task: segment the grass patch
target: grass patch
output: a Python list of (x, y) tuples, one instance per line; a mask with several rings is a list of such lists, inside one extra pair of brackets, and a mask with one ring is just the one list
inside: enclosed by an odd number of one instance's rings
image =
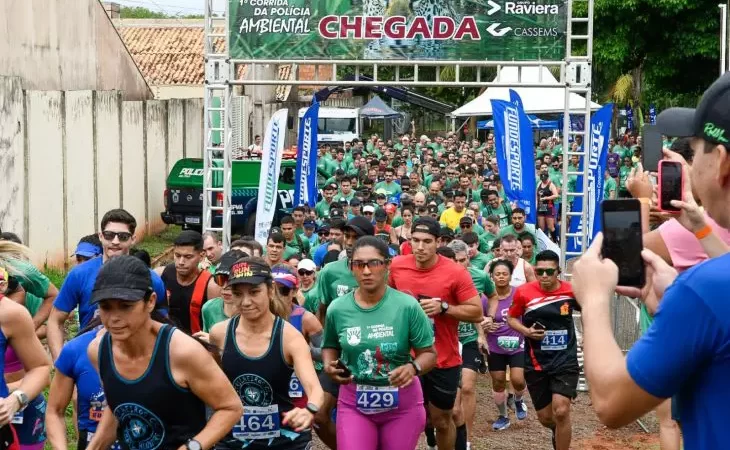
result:
[(168, 226), (163, 232), (158, 235), (150, 235), (145, 237), (142, 242), (138, 243), (135, 247), (147, 251), (153, 259), (164, 252), (168, 248), (171, 246), (174, 240), (181, 231), (181, 227), (177, 226)]

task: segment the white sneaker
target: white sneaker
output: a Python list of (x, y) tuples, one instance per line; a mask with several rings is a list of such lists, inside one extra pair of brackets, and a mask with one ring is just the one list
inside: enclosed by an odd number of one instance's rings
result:
[(471, 443), (469, 442), (467, 442), (467, 450), (471, 450)]

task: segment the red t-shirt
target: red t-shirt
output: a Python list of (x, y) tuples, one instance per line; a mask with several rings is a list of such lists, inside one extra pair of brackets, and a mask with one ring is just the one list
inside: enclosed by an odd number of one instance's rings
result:
[(411, 255), (412, 253), (412, 247), (410, 241), (406, 241), (401, 244), (400, 249), (400, 254), (403, 255)]
[[(417, 269), (414, 255), (407, 255), (394, 258), (389, 271), (389, 286), (417, 298), (439, 298), (453, 305), (457, 305), (479, 296), (468, 271), (464, 267), (445, 257), (438, 255), (438, 262), (429, 269)], [(458, 329), (459, 321), (448, 316), (442, 315), (437, 315), (433, 317), (435, 335), (435, 347), (437, 354), (437, 368), (449, 368), (461, 365), (462, 361), (459, 351)]]

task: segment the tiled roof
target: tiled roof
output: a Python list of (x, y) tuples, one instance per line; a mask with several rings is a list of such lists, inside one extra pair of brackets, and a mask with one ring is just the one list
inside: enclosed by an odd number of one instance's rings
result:
[[(204, 28), (200, 26), (152, 26), (122, 26), (118, 27), (119, 32), (128, 49), (147, 81), (149, 85), (204, 85)], [(242, 78), (245, 74), (245, 66), (240, 66), (238, 70), (238, 77)]]

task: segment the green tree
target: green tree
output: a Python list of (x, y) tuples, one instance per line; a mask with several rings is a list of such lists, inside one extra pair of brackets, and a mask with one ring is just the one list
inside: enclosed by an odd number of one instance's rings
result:
[(694, 106), (703, 90), (718, 76), (719, 56), (719, 17), (716, 0), (596, 0), (594, 22), (594, 88), (605, 99), (612, 99), (619, 104), (646, 105), (653, 102), (659, 109), (671, 106)]
[(153, 11), (143, 7), (130, 7), (122, 6), (120, 9), (120, 14), (121, 18), (126, 19), (163, 19), (170, 17), (164, 13)]

